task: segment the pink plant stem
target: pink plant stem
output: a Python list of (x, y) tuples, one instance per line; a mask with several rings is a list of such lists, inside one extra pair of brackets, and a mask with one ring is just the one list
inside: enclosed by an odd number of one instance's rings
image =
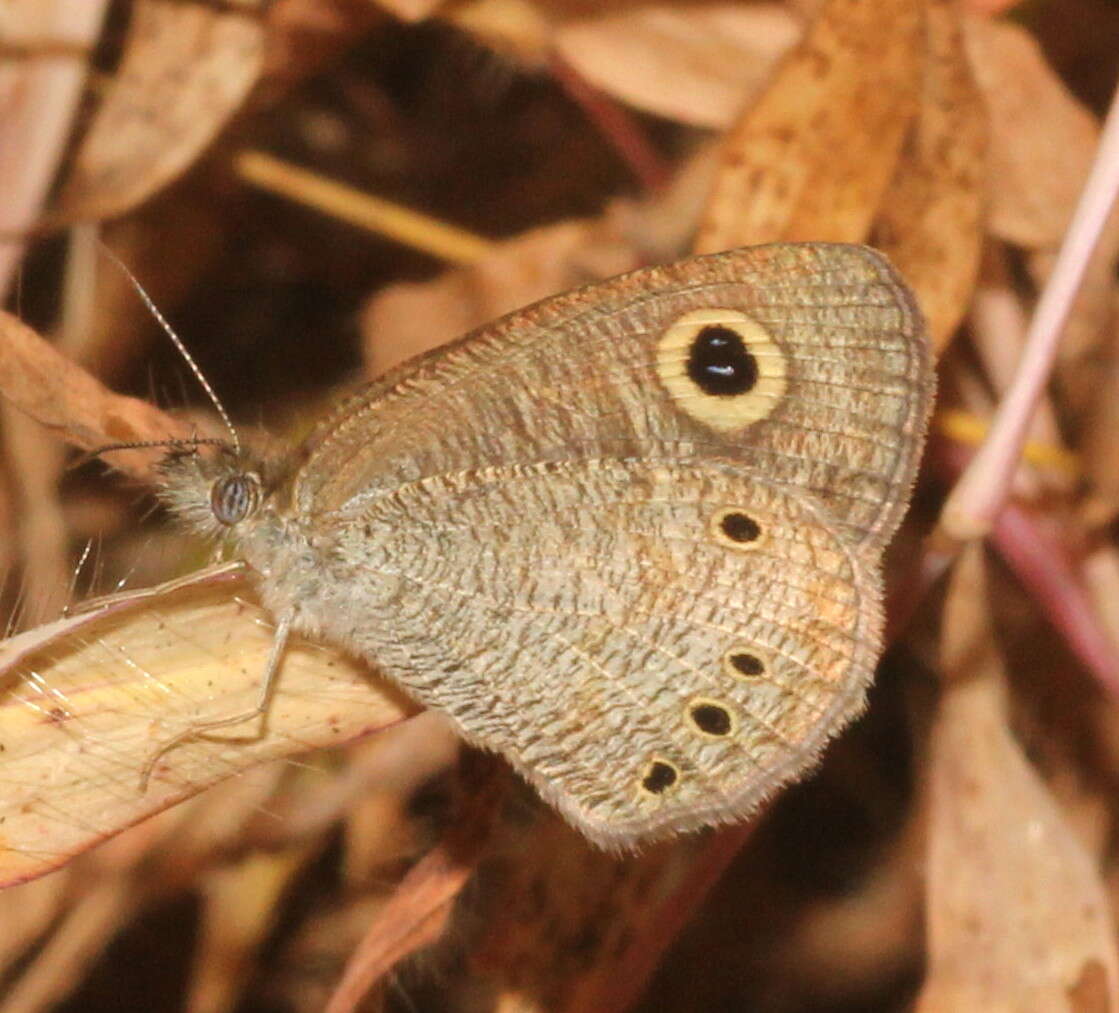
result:
[(1027, 333), (1024, 352), (1011, 387), (999, 406), (989, 435), (948, 498), (942, 517), (943, 526), (953, 535), (964, 540), (988, 534), (1006, 500), (1036, 406), (1047, 382), (1056, 356), (1058, 344), (1086, 268), (1119, 191), (1119, 93), (1118, 89), (1102, 132), (1096, 158), (1051, 275), (1041, 295)]
[(1069, 648), (1111, 697), (1119, 699), (1119, 652), (1098, 617), (1093, 603), (1064, 550), (1037, 519), (1016, 504), (1009, 504), (998, 514), (991, 536), (1000, 554), (1038, 602)]
[(664, 188), (668, 182), (670, 174), (666, 166), (628, 110), (589, 83), (572, 67), (557, 54), (552, 57), (552, 71), (556, 80), (573, 101), (579, 105), (647, 191), (654, 192)]

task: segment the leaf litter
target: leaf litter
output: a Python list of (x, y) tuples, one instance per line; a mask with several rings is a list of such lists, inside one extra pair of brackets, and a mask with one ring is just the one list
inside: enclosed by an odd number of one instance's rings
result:
[[(30, 440), (0, 451), (21, 488), (52, 499), (72, 559), (97, 535), (92, 585), (107, 592), (138, 570), (164, 583), (114, 595), (8, 639), (0, 656), (0, 876), (12, 885), (0, 894), (0, 1009), (118, 1008), (143, 923), (187, 958), (160, 985), (191, 1009), (265, 1008), (526, 1010), (1116, 1009), (1114, 889), (1119, 726), (1109, 668), (1119, 627), (1114, 529), (1117, 229), (1105, 233), (1007, 509), (984, 554), (926, 535), (1013, 374), (1028, 319), (1093, 159), (1104, 104), (1093, 59), (1114, 21), (1070, 20), (1059, 73), (1048, 61), (1047, 22), (1001, 5), (885, 0), (807, 4), (632, 4), (606, 9), (563, 1), (387, 4), (350, 13), (321, 0), (196, 5), (146, 0), (107, 27), (98, 60), (109, 73), (76, 123), (44, 223), (93, 219), (178, 327), (241, 423), (296, 437), (338, 390), (514, 307), (582, 282), (695, 250), (782, 239), (869, 241), (887, 250), (914, 284), (942, 359), (940, 407), (914, 507), (888, 565), (898, 636), (883, 662), (868, 714), (833, 746), (817, 774), (786, 792), (750, 827), (684, 839), (628, 857), (595, 853), (502, 768), (456, 749), (375, 674), (319, 645), (301, 644), (288, 660), (263, 737), (218, 734), (180, 744), (145, 793), (138, 781), (156, 749), (204, 714), (227, 714), (252, 701), (269, 643), (269, 621), (237, 568), (181, 569), (192, 552), (142, 498), (159, 451), (133, 451), (34, 475)], [(206, 409), (155, 409), (185, 401), (173, 357), (148, 340), (102, 256), (86, 312), (56, 285), (57, 239), (35, 242), (0, 330), (0, 391), (74, 448), (216, 432)], [(424, 215), (408, 249), (360, 211), (360, 194)], [(441, 266), (423, 232), (425, 219), (478, 235), (469, 262)], [(246, 168), (256, 151), (303, 168), (309, 183), (265, 194)], [(161, 905), (192, 892), (200, 901), (197, 936), (156, 918)], [(672, 177), (656, 194), (634, 190), (645, 170), (624, 162), (646, 145)], [(33, 504), (1, 488), (0, 539), (11, 545)], [(98, 337), (51, 347), (61, 307)], [(32, 559), (7, 549), (12, 605)], [(42, 55), (24, 42), (7, 74), (41, 70)], [(114, 1003), (97, 1005), (103, 981), (115, 981)]]

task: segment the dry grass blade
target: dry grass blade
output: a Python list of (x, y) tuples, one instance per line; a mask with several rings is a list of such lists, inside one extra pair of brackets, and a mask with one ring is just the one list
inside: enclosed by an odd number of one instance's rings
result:
[(931, 745), (928, 880), (929, 971), (917, 1008), (923, 1013), (992, 1010), (1113, 1010), (1119, 1007), (1119, 963), (1109, 902), (1096, 864), (1069, 827), (1050, 792), (1026, 760), (1007, 726), (1007, 684), (990, 614), (982, 548), (976, 544), (967, 550), (955, 572), (945, 613), (942, 656), (946, 685)]
[(920, 29), (920, 9), (910, 0), (826, 0), (806, 36), (780, 66), (768, 88), (727, 135), (718, 174), (696, 244), (697, 252), (711, 252), (746, 244), (785, 240), (859, 241), (865, 238), (896, 168), (903, 141), (917, 108)]
[(267, 725), (258, 737), (254, 728), (230, 729), (228, 735), (188, 740), (161, 758), (147, 791), (140, 790), (140, 774), (159, 748), (200, 721), (247, 709), (254, 702), (272, 638), (270, 622), (262, 609), (250, 600), (239, 569), (224, 566), (153, 590), (105, 598), (94, 610), (8, 640), (0, 680), (0, 742), (4, 751), (0, 883), (16, 882), (45, 872), (105, 837), (254, 764), (344, 742), (400, 720), (413, 711), (398, 694), (374, 682), (363, 667), (304, 642), (289, 647)]

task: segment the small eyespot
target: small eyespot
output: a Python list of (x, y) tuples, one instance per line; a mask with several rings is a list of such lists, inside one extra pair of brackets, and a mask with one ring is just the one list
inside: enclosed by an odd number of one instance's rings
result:
[(673, 786), (679, 780), (679, 773), (676, 767), (669, 762), (659, 759), (655, 759), (648, 766), (640, 786), (647, 792), (654, 795), (662, 794)]
[(261, 491), (259, 478), (254, 474), (245, 472), (225, 476), (215, 481), (211, 489), (210, 504), (215, 519), (223, 525), (230, 526), (237, 524), (251, 514), (259, 504)]
[(691, 701), (688, 707), (688, 718), (695, 730), (706, 736), (720, 738), (727, 736), (734, 730), (735, 724), (731, 712), (720, 702), (703, 698)]
[(741, 549), (754, 547), (762, 537), (763, 531), (761, 525), (747, 513), (740, 509), (730, 508), (718, 512), (712, 520), (712, 528), (718, 540), (729, 547)]
[(764, 675), (767, 667), (761, 657), (749, 648), (735, 648), (725, 654), (723, 660), (724, 669), (733, 677), (752, 679)]

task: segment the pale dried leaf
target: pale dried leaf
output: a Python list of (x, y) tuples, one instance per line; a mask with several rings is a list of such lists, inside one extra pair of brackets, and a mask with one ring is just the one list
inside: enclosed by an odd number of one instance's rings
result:
[(727, 135), (720, 168), (695, 247), (702, 253), (744, 245), (782, 240), (863, 241), (895, 170), (901, 146), (917, 108), (920, 26), (920, 9), (909, 0), (828, 0), (806, 35), (780, 67), (768, 88)]
[(469, 267), (453, 269), (429, 282), (395, 284), (377, 293), (365, 306), (362, 319), (368, 375), (376, 376), (400, 362), (445, 343), (497, 317), (555, 293), (638, 266), (637, 255), (626, 233), (627, 212), (623, 206), (600, 219), (568, 221), (536, 229), (497, 245), (491, 254)]
[(974, 291), (982, 243), (982, 216), (986, 179), (986, 112), (968, 67), (957, 10), (952, 0), (929, 0), (925, 7), (926, 37), (919, 117), (905, 148), (872, 233), (871, 243), (888, 254), (913, 288), (926, 318), (934, 350), (942, 351), (964, 316)]
[(451, 22), (480, 41), (495, 52), (526, 67), (541, 71), (546, 69), (553, 52), (554, 27), (551, 12), (542, 5), (525, 0), (466, 0), (450, 8), (446, 15)]
[(605, 13), (565, 24), (555, 32), (555, 47), (567, 62), (595, 86), (614, 97), (648, 112), (691, 125), (725, 129), (764, 85), (778, 60), (797, 40), (803, 28), (787, 7), (772, 3), (736, 4), (719, 3), (681, 7), (659, 5)]
[(412, 22), (421, 20), (430, 16), (443, 4), (444, 0), (371, 0), (394, 17), (406, 22)]
[(105, 837), (256, 763), (347, 741), (405, 718), (414, 709), (395, 691), (375, 680), (362, 665), (299, 640), (288, 647), (264, 733), (256, 738), (258, 726), (225, 729), (206, 738), (188, 740), (160, 758), (146, 792), (140, 790), (140, 774), (161, 746), (199, 722), (245, 711), (255, 703), (272, 638), (271, 620), (253, 599), (241, 568), (226, 566), (153, 589), (105, 598), (96, 609), (6, 641), (0, 661), (0, 743), (3, 747), (5, 788), (0, 804), (0, 883), (15, 882), (45, 872)]
[[(0, 60), (0, 236), (26, 233), (37, 221), (66, 147), (88, 70), (82, 52), (93, 48), (108, 6), (107, 0), (11, 0), (0, 8), (0, 43), (18, 52), (21, 46), (34, 47), (39, 40), (52, 39), (58, 48), (51, 56)], [(0, 238), (0, 305), (6, 300), (15, 270), (24, 252), (23, 240)]]
[(965, 21), (965, 42), (976, 81), (989, 112), (990, 130), (988, 209), (989, 227), (996, 236), (1029, 248), (1056, 247), (1063, 237), (1092, 162), (1098, 138), (1098, 127), (1093, 116), (1070, 92), (1046, 60), (1036, 40), (1024, 29), (1010, 22), (973, 17)]
[(989, 609), (982, 547), (974, 543), (963, 555), (951, 585), (945, 611), (942, 656), (946, 687), (931, 739), (928, 886), (929, 971), (917, 1008), (925, 1013), (1001, 1010), (1029, 1012), (1119, 1009), (1119, 973), (1112, 916), (1100, 872), (1007, 727), (1005, 674)]
[(132, 20), (123, 59), (111, 88), (81, 143), (63, 187), (53, 216), (68, 221), (103, 218), (124, 213), (182, 174), (212, 141), (241, 104), (260, 74), (264, 51), (263, 0), (239, 0), (215, 6), (166, 0), (140, 0), (132, 6)]

